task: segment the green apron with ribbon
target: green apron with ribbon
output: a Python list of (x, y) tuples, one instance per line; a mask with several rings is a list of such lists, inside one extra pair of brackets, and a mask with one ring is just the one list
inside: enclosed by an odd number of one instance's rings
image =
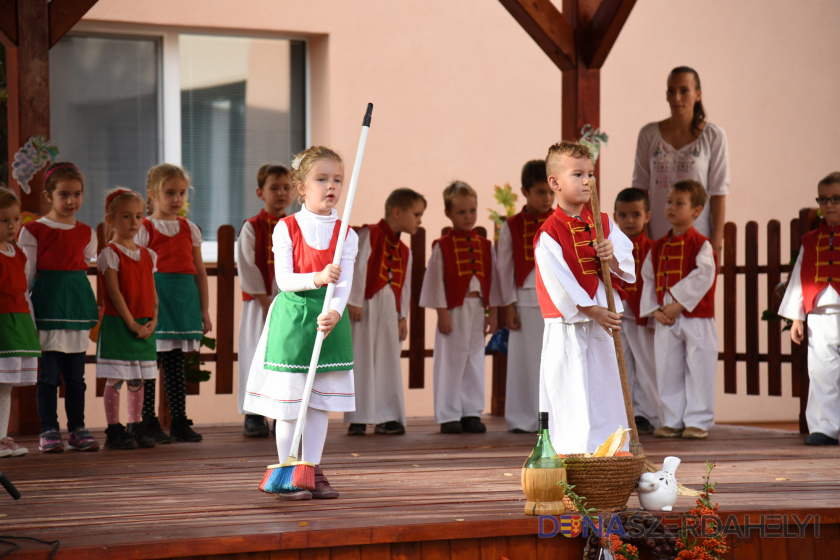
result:
[(99, 317), (96, 299), (85, 271), (39, 270), (32, 288), (31, 297), (37, 328), (41, 330), (89, 330), (97, 324)]
[(194, 340), (201, 340), (203, 336), (203, 322), (198, 288), (195, 279), (195, 275), (180, 273), (158, 273), (154, 274), (155, 282), (159, 303), (159, 315), (156, 330), (157, 339)]
[[(98, 359), (103, 360), (134, 361), (156, 361), (157, 357), (156, 346), (156, 338), (154, 334), (146, 339), (141, 339), (129, 329), (121, 317), (110, 315), (104, 315), (99, 333), (97, 351)], [(151, 319), (147, 318), (137, 318), (136, 323), (145, 324)]]
[(41, 348), (37, 331), (30, 315), (26, 313), (9, 313), (0, 315), (0, 333), (4, 333), (0, 337), (0, 358), (17, 357), (41, 357)]

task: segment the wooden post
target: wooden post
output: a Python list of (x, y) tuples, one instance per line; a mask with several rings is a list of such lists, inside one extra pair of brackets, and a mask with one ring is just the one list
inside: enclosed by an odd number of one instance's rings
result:
[(745, 329), (746, 357), (746, 383), (748, 395), (760, 395), (759, 364), (759, 340), (758, 317), (760, 316), (758, 308), (758, 223), (751, 221), (746, 224), (745, 233), (745, 252), (744, 311), (746, 320)]
[(730, 394), (737, 393), (737, 311), (737, 294), (736, 257), (737, 226), (731, 222), (725, 224), (724, 231), (723, 301), (725, 311), (723, 321), (724, 392)]
[[(777, 311), (781, 300), (776, 297), (776, 289), (781, 280), (781, 228), (779, 220), (771, 220), (767, 225), (767, 310)], [(774, 396), (782, 396), (781, 365), (781, 321), (766, 321), (767, 335), (767, 359), (768, 381), (768, 394)]]
[(216, 334), (216, 394), (229, 394), (233, 392), (234, 330), (234, 280), (236, 273), (234, 258), (235, 230), (232, 225), (223, 225), (218, 230), (218, 247), (217, 304), (217, 312), (215, 328)]
[(409, 389), (424, 389), (425, 363), (426, 356), (425, 345), (425, 309), (419, 306), (420, 293), (425, 272), (425, 247), (426, 239), (425, 230), (421, 227), (411, 238), (412, 262), (411, 278), (412, 288), (409, 316), (409, 346), (408, 350), (409, 366), (409, 378), (408, 383)]

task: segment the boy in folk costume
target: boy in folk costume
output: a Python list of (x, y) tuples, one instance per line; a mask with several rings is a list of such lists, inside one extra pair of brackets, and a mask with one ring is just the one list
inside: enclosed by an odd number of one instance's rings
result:
[(496, 310), (500, 300), (494, 250), (489, 240), (479, 235), (474, 229), (477, 216), (477, 194), (469, 185), (461, 181), (454, 181), (444, 191), (445, 213), (454, 226), (448, 233), (434, 242), (420, 296), (420, 306), (437, 309), (438, 321), (433, 357), (435, 417), (442, 433), (481, 433), (487, 430), (479, 418), (484, 406), (485, 335), (496, 330)]
[(397, 435), (405, 433), (405, 411), (401, 370), (401, 344), (407, 336), (407, 317), (410, 305), (412, 256), (408, 247), (400, 239), (401, 232), (413, 235), (418, 229), (427, 204), (423, 196), (409, 188), (400, 188), (391, 193), (385, 203), (385, 218), (376, 224), (363, 226), (359, 231), (359, 246), (352, 287), (347, 307), (351, 321), (355, 367), (356, 411), (345, 413), (345, 421), (350, 423), (347, 435), (364, 435), (367, 424), (375, 424), (375, 433)]
[(792, 320), (791, 340), (799, 345), (804, 337), (806, 316), (808, 323), (808, 370), (810, 382), (806, 413), (809, 434), (803, 442), (807, 445), (837, 445), (840, 432), (840, 172), (833, 172), (819, 182), (817, 200), (823, 217), (817, 229), (803, 236), (800, 250), (778, 313), (782, 316)]
[(639, 311), (642, 317), (651, 316), (656, 321), (654, 343), (657, 385), (663, 409), (662, 425), (654, 431), (655, 437), (695, 439), (705, 439), (714, 420), (715, 382), (718, 350), (714, 314), (714, 292), (717, 274), (717, 258), (709, 240), (694, 229), (694, 220), (700, 215), (707, 198), (706, 190), (701, 183), (691, 180), (676, 182), (669, 190), (665, 215), (673, 227), (670, 232), (655, 242), (642, 266), (643, 288)]
[[(272, 249), (272, 236), (275, 226), (285, 215), (285, 209), (291, 201), (292, 188), (289, 170), (280, 164), (269, 163), (261, 166), (257, 174), (258, 186), (256, 190), (257, 197), (264, 202), (264, 209), (257, 215), (244, 222), (236, 243), (236, 255), (243, 300), (239, 331), (239, 368), (238, 401), (239, 411), (242, 415), (251, 362), (271, 303), (278, 291), (274, 277), (274, 261)], [(245, 414), (243, 434), (247, 437), (267, 437), (270, 432), (263, 415)]]
[(626, 294), (621, 332), (622, 345), (638, 435), (652, 434), (661, 417), (661, 405), (656, 384), (653, 324), (647, 317), (641, 317), (639, 307), (644, 282), (641, 276), (641, 267), (653, 243), (644, 232), (651, 215), (646, 191), (635, 188), (627, 188), (618, 193), (614, 208), (614, 221), (633, 244), (636, 283), (623, 282), (622, 287)]
[(544, 327), (536, 291), (536, 278), (534, 254), (534, 239), (540, 227), (551, 214), (555, 196), (547, 183), (545, 160), (531, 160), (524, 165), (522, 171), (522, 193), (526, 201), (522, 211), (505, 221), (500, 230), (497, 247), (498, 267), (504, 324), (509, 330), (505, 407), (505, 419), (508, 430), (518, 433), (534, 432), (538, 429), (539, 385), (540, 357)]
[(631, 242), (604, 212), (601, 216), (605, 240), (597, 244), (593, 214), (585, 205), (590, 199), (590, 182), (595, 176), (589, 148), (576, 142), (564, 141), (550, 147), (546, 160), (548, 183), (557, 196), (558, 205), (552, 216), (542, 225), (535, 241), (535, 254), (537, 273), (537, 294), (545, 322), (540, 371), (540, 411), (549, 411), (549, 431), (555, 449), (564, 454), (592, 452), (620, 425), (627, 425), (613, 336), (621, 327), (621, 302), (615, 301), (617, 313), (609, 312), (599, 259), (608, 259), (615, 293), (622, 294), (618, 281), (635, 281)]

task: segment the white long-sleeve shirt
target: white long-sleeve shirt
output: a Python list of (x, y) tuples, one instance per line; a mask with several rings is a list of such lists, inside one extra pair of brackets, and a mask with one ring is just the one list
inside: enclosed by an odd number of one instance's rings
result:
[[(439, 244), (436, 244), (432, 251), (424, 278), (420, 296), (420, 306), (433, 309), (448, 308), (444, 278), (444, 266), (442, 252)], [(498, 307), (501, 303), (501, 295), (499, 289), (499, 277), (497, 267), (495, 250), (491, 247), (490, 251), (492, 260), (492, 275), (489, 299), (485, 304), (490, 307)], [(466, 293), (479, 292), (481, 296), (487, 298), (483, 292), (481, 284), (477, 277), (473, 274)]]
[(521, 288), (516, 287), (515, 269), (513, 253), (513, 239), (507, 222), (505, 222), (500, 229), (496, 251), (497, 255), (497, 265), (501, 303), (505, 306), (516, 303), (520, 306), (531, 307), (539, 307), (536, 291), (536, 268), (532, 269), (525, 279)]
[[(780, 316), (793, 320), (805, 321), (806, 316), (801, 279), (801, 265), (805, 247), (801, 247), (798, 256), (789, 280), (788, 286), (778, 312)], [(840, 295), (830, 284), (818, 294), (811, 313), (820, 314), (835, 314), (840, 313)]]
[[(694, 310), (715, 282), (716, 268), (714, 253), (709, 241), (704, 241), (695, 259), (696, 267), (678, 282), (668, 288), (663, 297), (663, 304), (669, 304), (675, 302), (679, 303), (690, 312)], [(643, 317), (652, 315), (659, 307), (656, 291), (656, 282), (652, 259), (653, 251), (650, 250), (643, 264), (641, 272), (644, 283), (642, 295), (640, 299), (640, 315)]]
[[(236, 258), (241, 291), (251, 295), (258, 294), (266, 294), (265, 283), (261, 272), (256, 263), (256, 235), (252, 224), (246, 221), (243, 225), (235, 246)], [(276, 282), (272, 282), (271, 291), (268, 295), (274, 297), (278, 292)]]

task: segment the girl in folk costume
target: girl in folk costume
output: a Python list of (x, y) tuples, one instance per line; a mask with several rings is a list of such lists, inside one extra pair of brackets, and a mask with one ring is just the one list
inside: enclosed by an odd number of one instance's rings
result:
[(57, 414), (57, 392), (63, 375), (70, 448), (85, 451), (96, 451), (100, 446), (85, 427), (85, 356), (89, 343), (89, 331), (98, 322), (98, 311), (94, 294), (87, 276), (90, 261), (96, 256), (97, 243), (94, 230), (74, 218), (83, 201), (84, 180), (81, 172), (73, 163), (59, 162), (50, 166), (45, 175), (45, 197), (52, 207), (45, 217), (26, 224), (21, 232), (19, 242), (27, 258), (27, 279), (31, 287), (31, 297), (42, 350), (41, 369), (37, 392), (38, 408), (41, 423), (40, 448), (45, 454), (64, 451)]
[[(353, 351), (349, 318), (343, 313), (351, 288), (359, 237), (348, 229), (339, 267), (332, 264), (340, 226), (336, 206), (342, 193), (344, 172), (341, 157), (329, 148), (316, 146), (299, 153), (292, 164), (292, 183), (304, 205), (300, 212), (285, 218), (276, 226), (272, 238), (276, 282), (280, 292), (271, 305), (266, 326), (261, 335), (250, 370), (244, 408), (250, 413), (277, 419), (276, 440), (281, 464), (289, 455), (307, 374), (318, 329), (326, 333), (321, 351), (303, 431), (302, 460), (315, 465), (315, 490), (278, 494), (284, 500), (337, 498), (339, 493), (331, 487), (319, 466), (326, 437), (329, 411), (353, 411), (355, 407), (353, 371)], [(329, 314), (321, 315), (328, 283), (337, 283)]]
[(4, 333), (0, 339), (0, 457), (18, 456), (26, 454), (28, 450), (8, 437), (12, 386), (17, 385), (31, 385), (37, 382), (37, 358), (41, 356), (37, 331), (31, 315), (31, 308), (27, 295), (28, 289), (26, 277), (26, 255), (13, 244), (21, 226), (21, 208), (19, 200), (12, 191), (0, 187), (0, 332)]
[[(290, 204), (292, 187), (289, 170), (282, 165), (270, 163), (260, 166), (257, 175), (257, 197), (264, 202), (264, 209), (257, 215), (244, 222), (236, 243), (236, 257), (243, 300), (239, 330), (239, 371), (238, 400), (239, 414), (244, 413), (244, 405), (248, 376), (256, 345), (264, 326), (269, 307), (278, 291), (274, 279), (274, 259), (272, 249), (272, 235), (275, 227), (285, 215), (285, 209)], [(246, 414), (243, 433), (246, 437), (267, 437), (270, 429), (261, 415)]]
[(433, 365), (434, 381), (435, 416), (442, 433), (483, 433), (487, 428), (479, 419), (484, 406), (484, 345), (485, 335), (495, 331), (497, 307), (500, 301), (498, 276), (492, 244), (473, 229), (477, 218), (477, 194), (472, 187), (461, 181), (454, 181), (444, 191), (445, 213), (454, 226), (447, 234), (435, 241), (420, 295), (420, 306), (437, 309), (438, 318)]
[[(106, 198), (106, 222), (113, 228), (113, 237), (97, 258), (97, 267), (105, 282), (104, 313), (99, 332), (97, 350), (97, 377), (106, 379), (104, 401), (107, 424), (105, 448), (114, 449), (130, 449), (155, 446), (154, 439), (144, 434), (142, 420), (143, 380), (157, 377), (155, 337), (158, 309), (158, 304), (153, 275), (157, 258), (152, 250), (139, 246), (133, 241), (142, 226), (144, 211), (144, 201), (138, 193), (123, 189), (114, 189)], [(128, 430), (119, 422), (119, 390), (124, 384), (127, 390)]]
[(170, 436), (163, 432), (155, 412), (155, 379), (145, 379), (144, 385), (143, 421), (145, 432), (158, 443), (169, 443), (173, 440), (194, 442), (201, 441), (202, 436), (191, 429), (192, 421), (187, 419), (185, 408), (186, 396), (185, 352), (198, 351), (203, 334), (212, 329), (208, 306), (208, 288), (206, 272), (201, 254), (201, 233), (197, 225), (179, 215), (186, 204), (189, 178), (183, 168), (170, 164), (161, 164), (149, 170), (147, 186), (147, 211), (149, 215), (135, 238), (136, 244), (152, 249), (158, 256), (155, 283), (159, 299), (159, 315), (156, 331), (157, 364), (163, 369), (165, 388), (172, 420)]

